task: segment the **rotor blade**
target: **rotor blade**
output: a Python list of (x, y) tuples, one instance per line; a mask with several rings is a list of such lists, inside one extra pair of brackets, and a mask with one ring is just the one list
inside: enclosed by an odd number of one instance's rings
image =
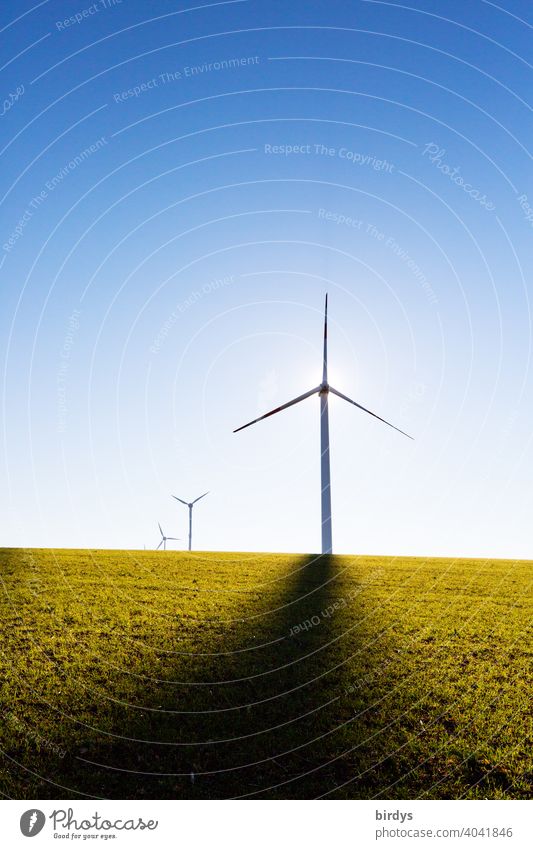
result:
[(162, 539), (156, 549), (156, 550), (160, 550), (159, 549), (163, 543), (165, 541)]
[(321, 387), (319, 386), (311, 390), (285, 404), (280, 406), (258, 418), (240, 427), (233, 431), (235, 433), (279, 412), (298, 403), (303, 400), (319, 392)]
[(367, 413), (404, 435), (408, 438), (413, 440), (414, 438), (400, 429), (363, 406), (354, 401), (337, 390), (330, 386), (330, 391), (339, 397), (348, 402)]
[(158, 522), (158, 526), (161, 533), (162, 537), (164, 537), (164, 534), (161, 526)]
[(194, 504), (198, 501), (204, 497), (208, 494), (209, 494), (209, 491), (200, 496), (191, 503)]
[(172, 497), (180, 502), (186, 506), (188, 506), (188, 502), (185, 501), (181, 499), (176, 496), (172, 495)]
[(169, 540), (178, 541), (181, 539), (179, 538), (177, 538), (168, 537), (165, 539)]
[(326, 384), (327, 382), (327, 320), (328, 300), (328, 296), (326, 292), (325, 301), (324, 326), (323, 356), (323, 383)]

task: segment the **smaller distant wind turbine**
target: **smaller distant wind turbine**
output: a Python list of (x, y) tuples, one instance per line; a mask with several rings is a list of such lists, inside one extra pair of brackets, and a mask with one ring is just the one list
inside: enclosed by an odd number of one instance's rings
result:
[(187, 502), (181, 499), (176, 496), (171, 496), (176, 500), (188, 507), (189, 513), (189, 529), (188, 546), (188, 550), (191, 551), (192, 549), (192, 512), (194, 504), (195, 504), (209, 493), (209, 491), (200, 496), (192, 502)]
[(179, 538), (167, 537), (164, 533), (162, 528), (160, 524), (158, 522), (158, 526), (161, 534), (161, 540), (159, 544), (156, 549), (157, 551), (162, 545), (164, 550), (166, 551), (166, 544), (167, 540), (179, 541)]

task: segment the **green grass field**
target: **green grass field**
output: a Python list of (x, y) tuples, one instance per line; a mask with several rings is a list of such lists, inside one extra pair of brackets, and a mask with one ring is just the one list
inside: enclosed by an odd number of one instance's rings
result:
[(1, 607), (1, 794), (16, 798), (393, 798), (527, 798), (532, 790), (531, 633), (531, 562), (340, 556), (321, 557), (286, 555), (0, 549)]

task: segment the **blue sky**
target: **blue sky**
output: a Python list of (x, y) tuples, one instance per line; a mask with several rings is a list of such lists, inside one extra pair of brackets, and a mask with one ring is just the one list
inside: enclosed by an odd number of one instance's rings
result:
[(418, 2), (413, 5), (376, 2), (237, 2), (227, 3), (41, 2), (2, 9), (2, 73), (0, 357), (2, 388), (0, 545), (147, 548), (158, 543), (158, 520), (169, 535), (186, 538), (186, 510), (171, 499), (171, 493), (187, 499), (212, 491), (196, 510), (195, 543), (200, 549), (314, 551), (319, 549), (319, 408), (317, 398), (234, 436), (232, 429), (320, 382), (323, 293), (329, 291), (331, 383), (416, 437), (412, 443), (336, 398), (330, 404), (334, 549), (338, 552), (533, 557), (530, 519), (533, 503), (531, 296), (533, 197), (531, 162), (531, 8), (524, 2)]

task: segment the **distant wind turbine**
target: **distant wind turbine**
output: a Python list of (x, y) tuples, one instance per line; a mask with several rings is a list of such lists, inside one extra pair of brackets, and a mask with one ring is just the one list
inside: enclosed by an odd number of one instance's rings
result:
[(163, 550), (167, 551), (166, 550), (166, 544), (167, 540), (179, 541), (179, 538), (167, 537), (164, 533), (162, 528), (160, 524), (158, 522), (158, 526), (161, 534), (161, 540), (159, 544), (156, 549), (157, 551), (163, 544)]
[(189, 527), (188, 546), (188, 550), (191, 551), (192, 549), (192, 512), (194, 504), (195, 504), (209, 493), (209, 491), (196, 498), (193, 502), (187, 502), (181, 499), (176, 496), (171, 496), (176, 500), (188, 507), (189, 513)]
[(320, 385), (233, 431), (235, 433), (300, 402), (314, 395), (318, 394), (320, 398), (321, 446), (321, 518), (322, 554), (332, 554), (331, 486), (330, 477), (329, 415), (328, 410), (328, 402), (329, 394), (332, 393), (389, 426), (410, 439), (414, 438), (387, 421), (348, 397), (334, 388), (328, 383), (327, 360), (327, 321), (328, 297), (326, 293), (325, 305), (323, 351), (323, 366), (322, 381)]

